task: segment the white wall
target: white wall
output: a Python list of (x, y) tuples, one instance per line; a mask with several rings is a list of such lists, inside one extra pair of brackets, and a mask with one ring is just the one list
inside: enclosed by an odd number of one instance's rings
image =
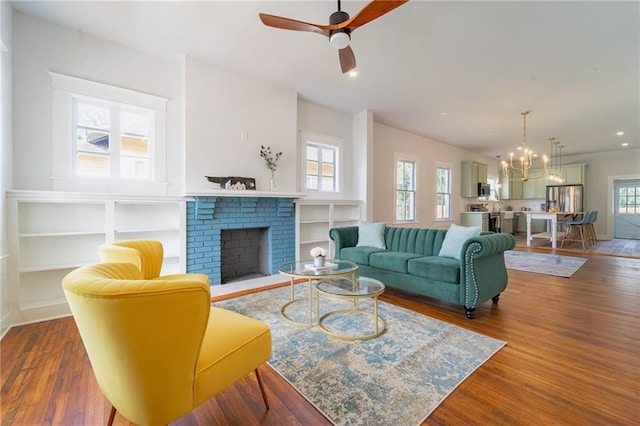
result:
[[(417, 222), (406, 226), (433, 228), (448, 228), (451, 222), (460, 224), (460, 212), (466, 210), (466, 203), (477, 202), (476, 198), (461, 198), (461, 162), (467, 160), (473, 160), (488, 164), (492, 160), (443, 143), (375, 122), (374, 127), (374, 166), (373, 179), (375, 191), (375, 197), (373, 202), (374, 220), (386, 222), (390, 224), (395, 222), (394, 182), (395, 166), (394, 153), (401, 153), (419, 158), (418, 163), (416, 189), (416, 198), (418, 203), (416, 215)], [(435, 217), (436, 177), (436, 168), (438, 164), (444, 164), (450, 166), (452, 175), (451, 182), (452, 197), (451, 204), (451, 221), (436, 221)]]
[(209, 189), (211, 185), (204, 176), (240, 176), (256, 178), (257, 190), (269, 191), (270, 172), (259, 154), (261, 145), (270, 146), (274, 152), (282, 151), (283, 155), (278, 164), (276, 175), (278, 192), (296, 192), (297, 124), (297, 93), (290, 89), (279, 87), (246, 77), (192, 57), (185, 57), (185, 165), (185, 183), (187, 192), (197, 192)]
[(52, 190), (52, 99), (51, 80), (48, 71), (56, 72), (168, 98), (167, 131), (167, 166), (168, 194), (179, 195), (182, 188), (182, 154), (183, 137), (181, 125), (182, 115), (182, 68), (180, 62), (167, 60), (72, 30), (16, 12), (14, 16), (13, 48), (13, 76), (14, 162), (22, 166), (14, 169), (14, 189), (35, 190)]
[(12, 188), (13, 176), (12, 147), (13, 143), (12, 132), (12, 58), (13, 43), (12, 39), (13, 11), (9, 1), (0, 1), (0, 48), (1, 52), (0, 63), (0, 185), (0, 237), (0, 338), (9, 329), (8, 318), (9, 313), (8, 298), (9, 285), (7, 272), (8, 258), (6, 211), (5, 191)]
[[(299, 99), (298, 102), (298, 130), (312, 132), (328, 136), (344, 139), (342, 158), (343, 163), (341, 168), (342, 172), (341, 176), (343, 192), (340, 198), (349, 199), (353, 199), (353, 165), (353, 116), (348, 113), (321, 106)], [(302, 166), (304, 157), (306, 152), (302, 141), (298, 138), (299, 147), (298, 150), (299, 156), (298, 160), (299, 170), (298, 175), (302, 176)], [(304, 180), (300, 176), (298, 190), (304, 192)], [(309, 197), (320, 196), (320, 194), (316, 195), (310, 194)]]
[(614, 178), (640, 178), (640, 149), (629, 149), (563, 157), (563, 164), (586, 163), (585, 192), (585, 210), (595, 210), (599, 212), (597, 222), (593, 225), (599, 238), (612, 238), (613, 228), (613, 201), (611, 196), (613, 189), (610, 184)]

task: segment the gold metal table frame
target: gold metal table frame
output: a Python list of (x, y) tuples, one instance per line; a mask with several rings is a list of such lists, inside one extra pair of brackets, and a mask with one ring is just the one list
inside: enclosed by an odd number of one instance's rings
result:
[[(309, 269), (309, 265), (313, 265), (313, 261), (294, 261), (282, 263), (278, 265), (278, 269), (279, 273), (290, 277), (291, 299), (281, 307), (280, 312), (281, 316), (288, 322), (297, 326), (313, 327), (313, 282), (332, 277), (350, 277), (351, 281), (355, 281), (356, 272), (358, 269), (358, 265), (350, 261), (328, 259), (326, 263), (329, 267), (313, 269)], [(303, 322), (297, 321), (289, 317), (285, 312), (286, 308), (293, 304), (303, 301), (308, 301), (308, 322)], [(295, 298), (295, 281), (298, 279), (306, 279), (308, 282), (308, 293), (306, 297)]]
[[(378, 312), (378, 297), (385, 291), (385, 286), (379, 281), (371, 278), (363, 277), (349, 280), (333, 278), (322, 280), (316, 284), (317, 294), (317, 325), (320, 330), (332, 337), (344, 340), (367, 340), (378, 336), (384, 332), (386, 324), (383, 318), (379, 317)], [(323, 325), (322, 321), (330, 316), (341, 315), (355, 315), (366, 315), (373, 319), (372, 333), (362, 335), (344, 334), (338, 334), (329, 330)], [(322, 314), (320, 308), (321, 297), (326, 297), (336, 299), (349, 301), (353, 304), (353, 308), (345, 309), (335, 309)], [(372, 299), (373, 303), (373, 312), (360, 310), (359, 301), (365, 298)]]

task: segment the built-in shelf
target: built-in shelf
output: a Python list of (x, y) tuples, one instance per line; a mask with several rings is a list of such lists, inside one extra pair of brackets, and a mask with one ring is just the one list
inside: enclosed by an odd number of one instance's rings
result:
[(327, 250), (329, 259), (334, 257), (334, 243), (329, 237), (329, 230), (334, 227), (342, 226), (357, 225), (361, 218), (361, 202), (356, 200), (315, 200), (304, 199), (296, 201), (296, 258), (302, 260), (311, 260), (310, 249), (317, 246)]
[(10, 275), (8, 297), (10, 301), (10, 321), (11, 325), (47, 319), (69, 313), (61, 284), (62, 278), (74, 268), (99, 261), (97, 249), (100, 244), (121, 240), (142, 238), (157, 239), (163, 243), (165, 255), (162, 274), (180, 273), (186, 271), (185, 246), (186, 197), (157, 197), (125, 196), (39, 191), (8, 191), (7, 196), (7, 210), (9, 246), (8, 271)]

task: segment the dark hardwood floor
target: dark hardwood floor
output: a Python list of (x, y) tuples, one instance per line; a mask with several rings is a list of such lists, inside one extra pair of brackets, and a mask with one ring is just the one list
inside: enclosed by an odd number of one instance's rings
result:
[[(581, 252), (576, 254), (590, 257), (589, 261), (569, 279), (509, 270), (509, 284), (498, 305), (487, 302), (477, 309), (475, 320), (467, 320), (461, 307), (389, 290), (382, 296), (384, 300), (507, 342), (506, 346), (463, 382), (426, 420), (426, 425), (491, 425), (495, 424), (524, 425), (637, 425), (640, 417), (640, 259), (616, 257)], [(0, 344), (0, 363), (2, 384), (0, 413), (2, 425), (100, 425), (107, 421), (110, 406), (98, 389), (72, 317), (12, 328)], [(177, 425), (318, 425), (330, 423), (270, 367), (261, 368), (272, 409), (265, 411), (254, 376), (250, 375), (178, 421)], [(130, 424), (118, 414), (114, 424)]]

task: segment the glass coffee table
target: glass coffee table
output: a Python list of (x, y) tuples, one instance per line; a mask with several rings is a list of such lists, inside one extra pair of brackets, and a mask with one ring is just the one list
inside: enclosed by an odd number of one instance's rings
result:
[[(320, 330), (333, 337), (345, 340), (366, 340), (379, 336), (385, 329), (386, 325), (384, 319), (378, 316), (378, 298), (385, 290), (384, 284), (377, 280), (365, 277), (355, 279), (334, 278), (321, 280), (316, 285), (317, 293), (317, 325)], [(352, 307), (342, 309), (333, 307), (328, 312), (321, 314), (321, 297), (323, 297), (348, 301)], [(361, 310), (360, 303), (364, 299), (372, 299), (372, 312)], [(323, 323), (324, 320), (329, 320), (330, 318), (340, 325), (332, 330)], [(357, 316), (371, 317), (373, 321), (370, 325), (365, 321), (359, 321)]]
[[(328, 278), (348, 277), (351, 281), (355, 280), (355, 275), (358, 268), (357, 264), (349, 261), (341, 260), (327, 260), (324, 267), (317, 268), (313, 266), (313, 261), (294, 261), (282, 263), (278, 265), (278, 271), (282, 274), (291, 277), (291, 299), (281, 307), (280, 313), (283, 318), (294, 325), (312, 327), (313, 323), (312, 303), (313, 297), (313, 282)], [(305, 322), (298, 321), (287, 315), (286, 310), (290, 305), (303, 301), (308, 301), (308, 320)], [(308, 293), (305, 297), (295, 298), (295, 281), (301, 279), (306, 279), (308, 282)]]

